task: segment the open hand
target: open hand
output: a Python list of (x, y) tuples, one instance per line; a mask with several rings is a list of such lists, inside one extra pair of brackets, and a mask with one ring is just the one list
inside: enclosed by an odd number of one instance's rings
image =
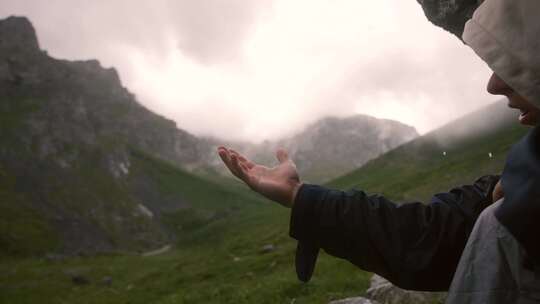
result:
[(261, 194), (269, 199), (277, 202), (286, 207), (292, 207), (297, 192), (301, 185), (298, 173), (295, 165), (289, 158), (287, 152), (282, 149), (277, 150), (276, 155), (279, 162), (277, 166), (271, 168), (254, 163), (235, 151), (224, 147), (218, 147), (218, 153), (222, 160), (230, 171), (234, 175), (244, 182), (253, 190)]

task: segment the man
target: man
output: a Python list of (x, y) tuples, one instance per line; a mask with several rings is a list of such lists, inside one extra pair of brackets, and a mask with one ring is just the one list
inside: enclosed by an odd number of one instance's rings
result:
[[(380, 274), (402, 288), (421, 290), (450, 290), (448, 303), (529, 303), (540, 301), (540, 243), (536, 236), (540, 229), (540, 184), (540, 163), (539, 132), (537, 127), (511, 150), (502, 178), (502, 189), (498, 176), (483, 176), (472, 185), (455, 188), (449, 192), (435, 195), (429, 204), (413, 203), (397, 205), (378, 195), (368, 195), (362, 191), (339, 191), (302, 183), (292, 162), (283, 150), (277, 150), (278, 166), (269, 168), (253, 163), (235, 151), (220, 146), (218, 153), (231, 172), (255, 191), (287, 207), (292, 207), (290, 234), (299, 241), (296, 260), (299, 279), (306, 281), (311, 277), (319, 249), (323, 249), (332, 255), (346, 259), (363, 269)], [(508, 96), (509, 107), (521, 110), (520, 124), (537, 126), (540, 122), (540, 0), (485, 0), (465, 27), (464, 40), (495, 71), (488, 84), (489, 93)]]
[[(501, 180), (504, 191), (504, 198), (484, 210), (477, 221), (465, 248), (451, 285), (447, 303), (540, 303), (540, 241), (538, 235), (540, 225), (540, 127), (536, 127), (510, 151)], [(538, 126), (540, 118), (540, 1), (530, 0), (486, 0), (475, 12), (473, 18), (466, 25), (463, 39), (490, 67), (495, 73), (488, 85), (488, 91), (493, 94), (505, 95), (509, 101), (509, 106), (520, 110), (519, 122), (526, 125)]]

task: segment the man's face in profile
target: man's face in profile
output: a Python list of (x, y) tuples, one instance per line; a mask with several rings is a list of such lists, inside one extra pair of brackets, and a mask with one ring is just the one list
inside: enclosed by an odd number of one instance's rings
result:
[(488, 83), (487, 88), (488, 92), (494, 95), (505, 95), (508, 99), (508, 107), (520, 110), (519, 122), (524, 125), (533, 126), (537, 126), (540, 122), (540, 109), (535, 106), (524, 98), (522, 97), (516, 92), (498, 76), (494, 72)]

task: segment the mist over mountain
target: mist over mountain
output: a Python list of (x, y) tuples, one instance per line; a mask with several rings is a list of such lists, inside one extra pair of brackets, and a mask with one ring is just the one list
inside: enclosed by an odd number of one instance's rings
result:
[[(365, 115), (356, 115), (345, 118), (327, 117), (319, 120), (309, 125), (302, 131), (290, 137), (275, 141), (266, 141), (260, 144), (232, 142), (226, 143), (256, 161), (270, 165), (276, 163), (275, 152), (278, 148), (283, 148), (289, 152), (290, 156), (294, 161), (302, 178), (312, 182), (324, 182), (357, 168), (374, 158), (396, 147), (417, 137), (418, 133), (414, 128), (393, 120), (379, 119)], [(214, 161), (213, 165), (217, 168), (221, 167), (220, 162)], [(216, 144), (221, 142), (218, 140), (209, 140)]]
[[(220, 140), (197, 137), (177, 127), (173, 121), (149, 111), (122, 84), (115, 68), (103, 68), (97, 60), (73, 61), (55, 59), (39, 48), (38, 39), (30, 21), (23, 17), (11, 17), (0, 21), (0, 166), (3, 217), (15, 231), (1, 236), (0, 242), (12, 251), (42, 251), (52, 246), (66, 253), (107, 251), (117, 248), (132, 250), (155, 247), (166, 243), (176, 235), (163, 221), (172, 214), (197, 209), (196, 213), (206, 219), (226, 214), (234, 204), (221, 203), (222, 207), (212, 207), (201, 213), (202, 203), (194, 201), (189, 195), (195, 188), (202, 189), (215, 187), (189, 173), (225, 172), (215, 150)], [(229, 143), (258, 161), (273, 163), (273, 151), (278, 147), (286, 147), (297, 163), (301, 174), (310, 181), (323, 181), (350, 170), (416, 136), (415, 129), (396, 122), (359, 115), (348, 118), (328, 118), (315, 122), (299, 134), (283, 140), (258, 145), (249, 143)], [(35, 239), (49, 240), (39, 246)]]
[[(147, 109), (123, 86), (115, 69), (105, 69), (97, 60), (71, 61), (54, 59), (41, 50), (32, 24), (24, 17), (0, 19), (0, 271), (0, 302), (15, 303), (316, 303), (342, 303), (340, 299), (368, 295), (374, 290), (372, 274), (359, 269), (347, 261), (324, 254), (319, 255), (314, 280), (309, 284), (299, 283), (293, 267), (298, 242), (288, 236), (290, 210), (267, 201), (240, 182), (233, 181), (216, 154), (217, 145), (228, 145), (256, 160), (270, 165), (276, 162), (274, 152), (279, 146), (287, 149), (297, 164), (303, 181), (318, 182), (333, 178), (324, 187), (342, 190), (353, 188), (382, 196), (396, 202), (429, 202), (434, 193), (446, 192), (456, 185), (468, 184), (484, 174), (497, 174), (503, 170), (507, 152), (528, 130), (517, 122), (518, 111), (508, 109), (504, 102), (493, 103), (419, 137), (414, 128), (396, 122), (360, 115), (345, 118), (329, 117), (314, 121), (302, 131), (283, 139), (255, 144), (194, 136), (172, 121)], [(458, 9), (477, 0), (451, 3), (435, 0), (419, 1), (436, 22), (448, 14), (461, 20), (471, 9)], [(401, 303), (400, 292), (384, 281), (386, 291), (376, 293), (385, 300)], [(450, 106), (455, 108), (468, 102), (463, 98)], [(454, 22), (444, 27), (455, 32)]]

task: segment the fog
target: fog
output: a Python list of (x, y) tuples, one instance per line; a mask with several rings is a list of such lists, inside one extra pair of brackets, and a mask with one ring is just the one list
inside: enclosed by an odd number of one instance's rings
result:
[(106, 67), (114, 66), (118, 70), (124, 85), (136, 95), (139, 102), (151, 109), (176, 121), (179, 127), (198, 135), (211, 135), (228, 139), (258, 141), (285, 136), (324, 116), (346, 116), (360, 113), (397, 120), (415, 127), (423, 134), (497, 99), (484, 92), (490, 74), (489, 69), (473, 52), (454, 36), (428, 22), (415, 0), (360, 1), (356, 0), (323, 1), (307, 0), (254, 0), (108, 1), (54, 0), (46, 1), (0, 0), (0, 16), (21, 15), (28, 16), (36, 28), (41, 47), (54, 57), (74, 60), (96, 58)]

